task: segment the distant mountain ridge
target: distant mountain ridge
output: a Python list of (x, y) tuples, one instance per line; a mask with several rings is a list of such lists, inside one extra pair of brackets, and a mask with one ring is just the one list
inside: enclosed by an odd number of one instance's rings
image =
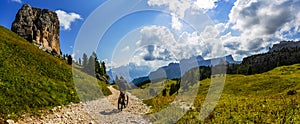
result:
[(122, 75), (123, 75), (127, 81), (130, 81), (136, 78), (142, 77), (148, 75), (151, 69), (150, 67), (146, 66), (139, 66), (133, 63), (130, 63), (126, 66), (122, 66), (117, 68), (113, 68), (108, 71), (107, 72), (107, 73), (111, 78), (110, 82), (108, 83), (112, 84), (114, 83), (113, 80), (117, 74), (119, 76)]
[(232, 56), (233, 55), (229, 55), (224, 57), (211, 59), (205, 60), (201, 56), (191, 57), (190, 59), (186, 59), (182, 60), (178, 63), (171, 63), (167, 66), (162, 67), (153, 72), (150, 73), (149, 76), (150, 79), (153, 80), (160, 78), (173, 79), (180, 78), (184, 73), (193, 68), (203, 66), (210, 66), (219, 64), (223, 61), (225, 61), (229, 64), (236, 64), (240, 63), (239, 61), (235, 61)]
[(178, 79), (182, 76), (188, 71), (193, 68), (199, 67), (202, 66), (208, 66), (217, 65), (223, 62), (227, 62), (229, 64), (238, 64), (242, 62), (238, 61), (235, 61), (232, 56), (233, 55), (228, 55), (228, 56), (217, 58), (205, 60), (202, 56), (198, 56), (192, 57), (188, 59), (184, 59), (182, 60), (178, 63), (171, 63), (167, 66), (161, 67), (157, 69), (158, 70), (152, 72), (147, 76), (134, 79), (131, 83), (136, 84), (134, 85), (139, 85), (143, 82), (148, 80), (155, 81), (153, 80), (168, 79)]
[(229, 74), (246, 74), (246, 75), (266, 72), (275, 68), (275, 67), (300, 63), (300, 41), (283, 41), (278, 44), (276, 44), (271, 48), (270, 48), (269, 52), (250, 56), (243, 59), (243, 61), (235, 61), (231, 55), (225, 56), (225, 60), (220, 58), (205, 60), (200, 56), (195, 56), (191, 58), (182, 60), (178, 63), (171, 63), (167, 66), (161, 67), (156, 70), (152, 72), (147, 76), (136, 78), (131, 82), (134, 84), (141, 84), (141, 82), (146, 82), (150, 80), (163, 79), (176, 79), (180, 78), (184, 73), (193, 68), (203, 66), (209, 66), (218, 64), (221, 60), (226, 61), (228, 65), (227, 72)]
[[(226, 56), (226, 61), (228, 65), (227, 70), (227, 74), (245, 74), (245, 75), (261, 73), (266, 72), (275, 68), (279, 66), (290, 65), (300, 63), (300, 41), (283, 41), (278, 44), (276, 44), (268, 51), (270, 52), (254, 55), (244, 58), (242, 62), (235, 61), (231, 55)], [(219, 58), (215, 59), (205, 60), (200, 56), (196, 56), (198, 57), (193, 57), (189, 59), (185, 59), (180, 61), (180, 63), (171, 63), (167, 66), (162, 67), (153, 72), (148, 75), (150, 76), (138, 78), (132, 81), (133, 84), (141, 85), (143, 80), (147, 82), (159, 79), (176, 79), (181, 78), (182, 75), (189, 70), (196, 67), (214, 65), (219, 63), (218, 60), (223, 60)], [(214, 64), (212, 64), (212, 61), (217, 62)]]
[(300, 41), (283, 41), (278, 44), (276, 44), (266, 53), (254, 55), (244, 58), (242, 64), (241, 62), (241, 66), (244, 66), (244, 70), (239, 70), (244, 72), (240, 72), (246, 74), (245, 70), (246, 71), (249, 70), (251, 67), (251, 73), (249, 73), (247, 74), (262, 73), (268, 71), (275, 68), (276, 67), (286, 65), (290, 65), (298, 63), (300, 63)]

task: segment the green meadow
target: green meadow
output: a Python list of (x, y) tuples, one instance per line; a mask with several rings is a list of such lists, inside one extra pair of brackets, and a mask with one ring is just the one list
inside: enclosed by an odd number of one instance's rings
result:
[[(30, 43), (4, 27), (0, 26), (0, 79), (0, 118), (9, 119), (16, 119), (23, 114), (38, 114), (43, 110), (48, 110), (56, 106), (66, 105), (72, 102), (75, 103), (82, 101), (90, 100), (98, 98), (102, 96), (111, 94), (105, 83), (98, 81), (93, 77), (74, 69), (72, 74), (72, 66), (66, 64), (65, 60), (60, 59), (40, 50)], [(100, 89), (104, 92), (101, 95)], [(74, 73), (74, 79), (72, 78)]]
[[(198, 92), (192, 106), (176, 123), (180, 124), (191, 123), (300, 123), (300, 64), (294, 64), (294, 65), (278, 67), (268, 72), (252, 75), (242, 75), (234, 74), (226, 75), (226, 79), (223, 91), (216, 106), (210, 114), (202, 121), (199, 119), (201, 110), (209, 88), (212, 80), (210, 78), (199, 81), (196, 85), (191, 85), (189, 89), (198, 89)], [(188, 96), (178, 96), (182, 90), (182, 86), (178, 91), (178, 93), (170, 93), (172, 84), (175, 84), (179, 81), (173, 80), (168, 80), (166, 81), (144, 85), (143, 88), (155, 89), (157, 90), (149, 90), (137, 89), (130, 91), (141, 98), (152, 98), (144, 100), (144, 103), (151, 107), (152, 120), (161, 123), (169, 123), (169, 120), (159, 119), (159, 117), (155, 117), (155, 113), (164, 109), (178, 97), (183, 99)], [(153, 97), (151, 92), (155, 92), (159, 92), (157, 96)]]

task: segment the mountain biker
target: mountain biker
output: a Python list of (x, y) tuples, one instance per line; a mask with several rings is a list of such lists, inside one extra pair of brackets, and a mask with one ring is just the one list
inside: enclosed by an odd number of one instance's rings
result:
[(120, 100), (121, 96), (125, 96), (126, 94), (126, 90), (127, 88), (131, 88), (131, 87), (128, 82), (124, 79), (124, 76), (121, 76), (119, 80), (117, 81), (116, 82), (119, 88), (120, 93), (119, 98)]

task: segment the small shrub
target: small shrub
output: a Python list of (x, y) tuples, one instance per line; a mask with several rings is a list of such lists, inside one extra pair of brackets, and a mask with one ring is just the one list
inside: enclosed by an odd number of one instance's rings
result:
[(162, 94), (162, 96), (166, 96), (166, 89), (163, 89)]
[(294, 95), (298, 92), (295, 90), (289, 90), (287, 93), (287, 95)]

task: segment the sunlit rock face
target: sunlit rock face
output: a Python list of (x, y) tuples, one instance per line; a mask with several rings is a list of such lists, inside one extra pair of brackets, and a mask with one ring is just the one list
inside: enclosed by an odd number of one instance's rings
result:
[(24, 4), (21, 8), (16, 15), (14, 22), (12, 23), (11, 30), (17, 34), (45, 51), (49, 52), (53, 54), (57, 54), (61, 55), (59, 36), (60, 32), (60, 27), (58, 17), (56, 13), (47, 9), (34, 8), (27, 4)]

